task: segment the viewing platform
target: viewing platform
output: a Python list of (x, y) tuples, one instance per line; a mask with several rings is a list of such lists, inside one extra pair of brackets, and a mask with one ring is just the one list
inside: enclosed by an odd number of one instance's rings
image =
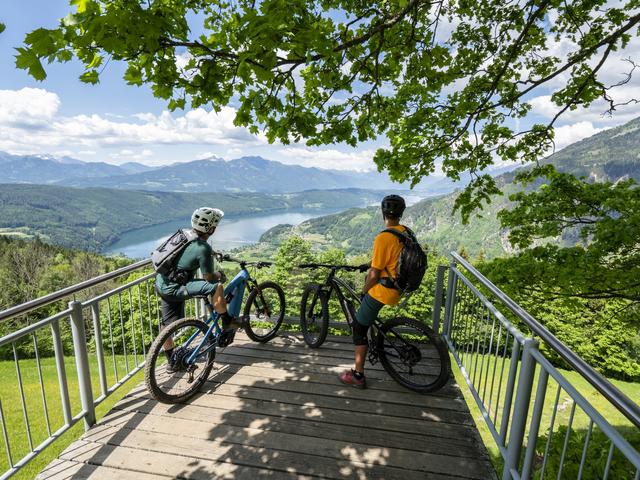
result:
[[(0, 480), (13, 477), (46, 479), (265, 478), (439, 479), (524, 480), (535, 478), (640, 480), (640, 406), (587, 363), (459, 255), (452, 252), (450, 265), (437, 267), (432, 318), (420, 319), (439, 333), (450, 351), (455, 378), (439, 391), (424, 396), (405, 389), (389, 377), (379, 364), (367, 367), (368, 389), (360, 390), (340, 384), (336, 375), (353, 365), (354, 351), (350, 336), (332, 336), (318, 349), (307, 348), (299, 333), (283, 330), (267, 344), (254, 343), (241, 333), (232, 345), (216, 353), (215, 368), (199, 394), (184, 404), (168, 405), (154, 402), (140, 382), (148, 347), (159, 331), (160, 309), (147, 259), (0, 312), (0, 322), (15, 321), (18, 328), (0, 338), (5, 357), (5, 386), (0, 392), (0, 451), (7, 453), (0, 467)], [(189, 301), (186, 310), (187, 317), (204, 318), (200, 300)], [(122, 388), (127, 393), (118, 401), (111, 397)], [(74, 429), (65, 441), (60, 437)]]
[(142, 480), (160, 478), (272, 478), (439, 479), (490, 479), (497, 478), (459, 388), (453, 381), (439, 392), (428, 395), (414, 393), (398, 385), (377, 365), (367, 369), (368, 389), (360, 390), (340, 384), (336, 374), (353, 365), (353, 348), (350, 337), (330, 337), (319, 350), (309, 349), (298, 334), (282, 332), (268, 344), (256, 344), (241, 333), (231, 346), (218, 352), (214, 371), (200, 393), (186, 404), (168, 405), (158, 403), (149, 396), (143, 383), (137, 386), (79, 440), (70, 446), (40, 474), (39, 479), (110, 478)]

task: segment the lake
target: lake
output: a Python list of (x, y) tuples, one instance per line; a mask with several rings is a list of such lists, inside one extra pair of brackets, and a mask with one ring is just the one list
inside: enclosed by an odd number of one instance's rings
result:
[[(252, 215), (224, 218), (209, 241), (215, 250), (226, 251), (230, 249), (256, 243), (264, 232), (279, 224), (289, 224), (296, 225), (306, 220), (340, 211), (335, 209), (329, 210), (308, 210), (294, 211), (257, 215)], [(108, 254), (122, 254), (133, 259), (148, 257), (159, 242), (167, 238), (179, 228), (186, 228), (190, 226), (190, 217), (124, 233), (118, 241), (108, 247), (103, 253)]]

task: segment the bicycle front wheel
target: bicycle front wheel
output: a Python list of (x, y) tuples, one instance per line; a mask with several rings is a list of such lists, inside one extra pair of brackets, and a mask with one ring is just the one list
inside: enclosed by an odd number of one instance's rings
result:
[(318, 284), (312, 284), (307, 286), (303, 292), (300, 311), (300, 324), (304, 339), (308, 346), (312, 348), (318, 348), (325, 341), (328, 331), (329, 316), (328, 307), (328, 299), (326, 294)]
[(450, 361), (446, 346), (440, 337), (427, 325), (410, 318), (399, 317), (389, 320), (382, 325), (378, 333), (377, 346), (380, 362), (391, 377), (406, 388), (421, 393), (433, 392), (443, 387), (448, 381), (450, 374)]
[(284, 292), (280, 286), (273, 282), (265, 282), (250, 291), (244, 310), (245, 324), (244, 329), (247, 335), (254, 341), (264, 343), (275, 337), (282, 323), (285, 313), (285, 296)]
[[(185, 401), (196, 393), (207, 379), (212, 369), (215, 355), (215, 348), (212, 344), (213, 336), (204, 341), (209, 326), (202, 321), (186, 318), (177, 321), (162, 330), (150, 347), (145, 366), (145, 382), (148, 390), (152, 397), (163, 403), (179, 403)], [(171, 360), (168, 360), (163, 347), (166, 343), (172, 350)], [(197, 354), (192, 356), (197, 349)]]

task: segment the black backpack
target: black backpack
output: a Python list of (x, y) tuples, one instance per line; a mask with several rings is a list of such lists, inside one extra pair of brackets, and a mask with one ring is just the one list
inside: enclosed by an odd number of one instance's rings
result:
[(157, 247), (151, 252), (151, 259), (155, 271), (163, 275), (173, 282), (184, 284), (188, 279), (188, 272), (177, 271), (176, 264), (178, 258), (185, 248), (189, 244), (198, 238), (197, 234), (191, 230), (184, 230), (180, 229)]
[(388, 232), (396, 236), (404, 246), (398, 258), (398, 275), (395, 279), (390, 277), (390, 272), (386, 271), (389, 277), (385, 277), (380, 280), (380, 283), (387, 288), (393, 288), (403, 293), (411, 293), (419, 288), (427, 268), (427, 257), (412, 231), (405, 226), (405, 232), (401, 232), (395, 229), (390, 228), (384, 230), (380, 233)]

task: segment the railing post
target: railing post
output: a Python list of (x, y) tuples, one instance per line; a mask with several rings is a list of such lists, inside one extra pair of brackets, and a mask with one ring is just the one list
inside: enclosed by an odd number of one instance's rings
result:
[(502, 480), (511, 480), (514, 478), (513, 473), (517, 473), (527, 420), (532, 388), (535, 372), (536, 363), (531, 353), (532, 349), (537, 349), (538, 342), (531, 338), (526, 338), (523, 344), (521, 365), (509, 436)]
[(440, 265), (437, 267), (436, 282), (435, 295), (434, 299), (433, 316), (432, 329), (437, 333), (439, 332), (441, 320), (442, 300), (444, 289), (444, 273), (448, 266)]
[(453, 271), (456, 266), (456, 262), (452, 261), (449, 266), (448, 281), (445, 304), (445, 319), (443, 327), (443, 335), (449, 338), (451, 331), (452, 315), (454, 304), (455, 304), (457, 283), (457, 277)]
[(82, 407), (85, 412), (84, 420), (85, 430), (87, 430), (96, 423), (95, 409), (90, 374), (90, 370), (86, 345), (86, 335), (81, 302), (73, 301), (68, 304), (72, 311), (70, 317), (71, 321), (74, 353), (76, 363), (81, 403)]
[(94, 330), (94, 337), (97, 359), (98, 363), (99, 377), (102, 395), (107, 396), (108, 390), (106, 372), (104, 360), (103, 341), (101, 329), (100, 314), (100, 306), (98, 302), (91, 304), (91, 306)]
[(66, 369), (64, 361), (64, 351), (61, 336), (59, 321), (55, 320), (51, 324), (55, 360), (60, 391), (61, 403), (65, 425), (71, 425), (72, 419), (67, 380)]

